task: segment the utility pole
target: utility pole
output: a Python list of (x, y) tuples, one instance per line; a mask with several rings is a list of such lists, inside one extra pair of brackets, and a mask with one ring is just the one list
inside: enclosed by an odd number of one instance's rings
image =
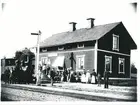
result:
[(40, 47), (39, 49), (40, 45), (39, 47), (40, 40), (41, 32), (40, 29), (38, 33), (31, 33), (31, 35), (37, 35), (38, 36), (37, 41), (37, 48), (36, 61), (36, 77), (37, 81), (36, 79), (36, 85), (40, 85), (40, 75), (39, 71), (40, 73), (39, 68), (39, 55)]

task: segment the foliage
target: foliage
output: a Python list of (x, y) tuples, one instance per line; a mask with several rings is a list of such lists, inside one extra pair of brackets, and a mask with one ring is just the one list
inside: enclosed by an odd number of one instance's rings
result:
[[(33, 71), (34, 68), (32, 64), (32, 60), (35, 56), (33, 52), (30, 51), (30, 49), (26, 48), (24, 50), (20, 51), (16, 51), (15, 54), (16, 64), (14, 74), (16, 75), (14, 75), (16, 79), (15, 78), (16, 82), (21, 83), (30, 83), (32, 79)], [(27, 66), (27, 68), (28, 69), (24, 70), (21, 68), (24, 67)]]
[(137, 73), (137, 68), (136, 68), (134, 63), (132, 63), (131, 66), (131, 73)]

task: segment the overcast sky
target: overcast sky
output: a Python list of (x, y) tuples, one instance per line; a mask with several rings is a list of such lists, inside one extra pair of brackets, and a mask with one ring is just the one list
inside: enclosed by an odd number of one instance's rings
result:
[[(1, 35), (0, 42), (0, 47), (1, 49), (0, 54), (0, 58), (5, 57), (3, 56), (9, 57), (13, 57), (15, 52), (26, 47), (31, 47), (37, 44), (37, 36), (31, 36), (30, 32), (31, 33), (40, 30), (42, 31), (41, 40), (43, 40), (53, 34), (59, 33), (70, 30), (70, 27), (69, 22), (73, 22), (71, 21), (77, 22), (77, 29), (81, 28), (85, 28), (89, 25), (88, 24), (87, 18), (95, 18), (95, 25), (104, 24), (115, 22), (122, 21), (125, 26), (138, 46), (139, 44), (140, 46), (140, 41), (139, 41), (136, 25), (137, 21), (136, 14), (137, 16), (136, 11), (133, 5), (129, 3), (134, 0), (130, 0), (130, 2), (120, 2), (121, 0), (117, 3), (118, 0), (85, 0), (6, 0), (6, 1), (6, 5), (4, 6), (3, 10), (4, 11), (0, 10), (0, 37)], [(138, 64), (138, 53), (139, 49), (132, 52), (132, 62), (134, 62), (137, 66)]]

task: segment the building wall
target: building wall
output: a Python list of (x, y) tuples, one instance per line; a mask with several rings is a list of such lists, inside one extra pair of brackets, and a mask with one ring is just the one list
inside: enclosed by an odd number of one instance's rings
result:
[[(115, 52), (127, 54), (130, 54), (130, 44), (132, 43), (131, 40), (131, 39), (128, 32), (127, 33), (127, 29), (126, 31), (122, 24), (121, 24), (119, 25), (115, 28), (109, 32), (103, 37), (100, 39), (99, 38), (98, 44), (98, 48), (104, 50)], [(113, 50), (113, 34), (117, 35), (118, 37), (119, 35), (119, 51)]]
[(65, 57), (64, 62), (66, 68), (67, 68), (71, 67), (71, 63), (70, 56), (71, 58), (71, 53), (73, 53), (73, 58), (75, 59), (71, 62), (73, 62), (73, 69), (76, 70), (76, 62), (77, 64), (76, 60), (76, 56), (79, 55), (85, 55), (85, 57), (84, 66), (85, 70), (89, 70), (92, 71), (94, 67), (94, 49), (92, 48), (93, 49), (82, 48), (84, 49), (74, 50), (69, 51), (65, 52), (67, 51), (63, 51), (55, 52), (57, 51), (52, 52), (40, 53), (40, 58), (39, 56), (41, 62), (41, 58), (44, 57), (48, 57), (51, 61), (51, 63), (53, 63), (57, 56), (64, 56)]
[[(99, 48), (98, 55), (98, 65), (97, 63), (98, 67), (97, 66), (99, 72), (100, 70), (103, 77), (103, 73), (105, 68), (105, 55), (112, 56), (112, 70), (113, 72), (111, 73), (111, 77), (114, 77), (119, 78), (117, 77), (124, 78), (129, 78), (130, 76), (130, 58), (131, 50), (130, 52), (131, 48), (132, 40), (129, 34), (125, 28), (122, 24), (120, 24), (109, 32), (103, 37), (98, 40), (98, 50)], [(120, 74), (118, 73), (119, 67), (119, 57), (125, 59), (125, 74)], [(118, 36), (119, 36), (119, 51), (113, 50), (113, 34), (114, 34)], [(105, 52), (106, 51), (108, 52)], [(118, 54), (115, 54), (116, 53)]]
[(13, 68), (14, 70), (15, 66), (15, 59), (11, 58), (6, 59), (5, 57), (5, 59), (1, 59), (1, 74), (4, 74), (5, 70), (8, 69), (12, 69)]
[[(97, 62), (98, 73), (100, 70), (101, 75), (103, 76), (103, 75), (105, 68), (105, 55), (108, 56), (112, 56), (112, 73), (109, 75), (112, 77), (119, 78), (117, 77), (122, 78), (130, 78), (130, 56), (126, 56), (117, 54), (108, 53), (100, 51), (98, 51), (98, 64)], [(125, 66), (124, 71), (125, 69), (125, 74), (119, 74), (119, 70), (118, 72), (119, 68), (119, 58), (124, 58), (125, 60)]]

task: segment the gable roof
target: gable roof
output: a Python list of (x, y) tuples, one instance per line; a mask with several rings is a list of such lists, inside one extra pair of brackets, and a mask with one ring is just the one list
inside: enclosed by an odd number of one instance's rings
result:
[(42, 42), (40, 43), (40, 47), (47, 47), (61, 45), (71, 43), (81, 42), (86, 41), (90, 41), (97, 40), (104, 36), (104, 35), (110, 31), (122, 22), (114, 22), (116, 23), (112, 23), (103, 25), (94, 26), (93, 28), (86, 28), (78, 29), (72, 32), (66, 32), (55, 34), (50, 37), (46, 39)]

